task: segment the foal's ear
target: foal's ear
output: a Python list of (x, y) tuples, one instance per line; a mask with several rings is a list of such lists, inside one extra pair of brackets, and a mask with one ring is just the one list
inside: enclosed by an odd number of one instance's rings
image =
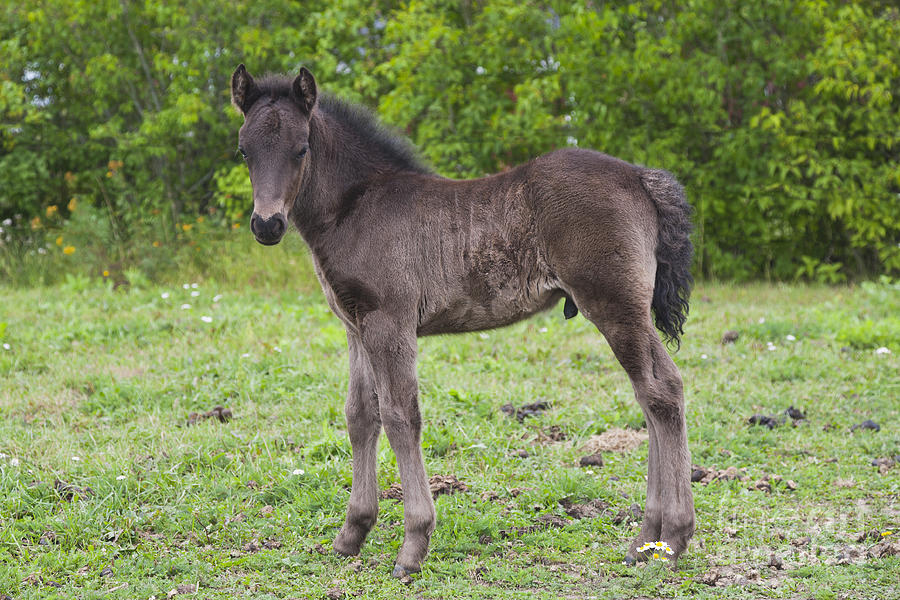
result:
[(315, 79), (309, 70), (302, 66), (296, 78), (292, 81), (292, 92), (294, 99), (302, 110), (306, 115), (310, 114), (315, 104), (317, 96), (317, 89)]
[(260, 91), (252, 77), (246, 69), (244, 64), (240, 64), (233, 73), (231, 81), (231, 97), (233, 105), (241, 111), (245, 115), (260, 95)]

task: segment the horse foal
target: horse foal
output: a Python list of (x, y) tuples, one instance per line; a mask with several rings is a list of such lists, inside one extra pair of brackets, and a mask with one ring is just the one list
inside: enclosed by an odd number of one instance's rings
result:
[(636, 166), (598, 152), (572, 148), (554, 151), (500, 174), (463, 182), (440, 177), (420, 162), (410, 143), (382, 128), (369, 112), (318, 92), (313, 75), (303, 67), (295, 78), (271, 77), (256, 81), (241, 64), (232, 76), (232, 101), (246, 118), (239, 134), (239, 148), (247, 163), (253, 191), (252, 233), (260, 244), (277, 244), (293, 222), (310, 248), (316, 272), (330, 307), (347, 328), (350, 371), (346, 416), (353, 453), (353, 480), (346, 520), (333, 545), (343, 555), (356, 555), (377, 518), (376, 447), (383, 426), (396, 457), (404, 493), (404, 540), (393, 571), (398, 578), (420, 570), (436, 522), (422, 456), (416, 368), (417, 336), (473, 331), (510, 324), (565, 300), (565, 317), (581, 313), (601, 331), (630, 378), (649, 430), (648, 500), (640, 533), (627, 550), (626, 561), (634, 561), (637, 548), (648, 541), (665, 540), (679, 557), (695, 529), (681, 377), (653, 326), (677, 344), (687, 312), (691, 280), (690, 210), (681, 187), (669, 172)]

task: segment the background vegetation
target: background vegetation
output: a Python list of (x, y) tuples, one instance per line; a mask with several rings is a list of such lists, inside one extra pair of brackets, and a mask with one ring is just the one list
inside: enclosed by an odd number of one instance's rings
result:
[(723, 278), (805, 278), (834, 281), (900, 271), (900, 13), (893, 2), (824, 0), (547, 2), (414, 0), (402, 3), (379, 0), (144, 1), (1, 0), (0, 40), (0, 275), (14, 283), (58, 280), (65, 251), (76, 253), (84, 270), (137, 269), (152, 278), (185, 259), (184, 253), (201, 239), (198, 228), (212, 233), (243, 222), (249, 206), (248, 180), (234, 149), (239, 117), (228, 105), (230, 72), (242, 61), (254, 72), (294, 72), (303, 64), (311, 68), (325, 89), (368, 106), (413, 139), (441, 174), (468, 178), (499, 170), (556, 147), (576, 144), (673, 171), (685, 184), (696, 210), (697, 273)]

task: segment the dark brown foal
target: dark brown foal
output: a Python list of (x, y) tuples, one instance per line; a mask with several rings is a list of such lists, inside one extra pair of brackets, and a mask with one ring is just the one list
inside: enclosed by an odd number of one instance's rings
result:
[(401, 577), (420, 569), (436, 522), (423, 459), (416, 368), (417, 336), (474, 331), (510, 324), (564, 301), (567, 319), (581, 311), (604, 335), (629, 376), (646, 419), (650, 437), (648, 501), (641, 533), (632, 543), (625, 558), (634, 561), (636, 548), (647, 541), (665, 540), (678, 555), (687, 547), (694, 525), (682, 382), (655, 329), (677, 344), (687, 312), (691, 278), (690, 209), (680, 185), (665, 171), (644, 168), (589, 150), (567, 149), (549, 153), (501, 174), (464, 182), (442, 178), (423, 165), (407, 141), (383, 129), (367, 111), (318, 93), (314, 77), (304, 68), (295, 78), (271, 77), (256, 82), (241, 64), (232, 77), (232, 101), (246, 118), (239, 135), (239, 148), (248, 163), (255, 205), (250, 227), (259, 243), (276, 245), (292, 222), (309, 245), (315, 269), (330, 307), (347, 327), (351, 374), (345, 412), (353, 451), (353, 482), (345, 524), (334, 542), (337, 552), (355, 556), (377, 519), (376, 446), (383, 426), (396, 457), (404, 493), (404, 539), (393, 573)]

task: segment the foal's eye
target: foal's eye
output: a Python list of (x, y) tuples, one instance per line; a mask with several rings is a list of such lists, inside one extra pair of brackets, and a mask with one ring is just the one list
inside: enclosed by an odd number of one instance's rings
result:
[(302, 158), (306, 155), (308, 151), (308, 147), (305, 146), (299, 150), (296, 154), (297, 158)]
[(239, 146), (238, 149), (238, 150), (244, 159), (248, 158), (247, 157), (247, 153), (246, 152), (243, 148)]

